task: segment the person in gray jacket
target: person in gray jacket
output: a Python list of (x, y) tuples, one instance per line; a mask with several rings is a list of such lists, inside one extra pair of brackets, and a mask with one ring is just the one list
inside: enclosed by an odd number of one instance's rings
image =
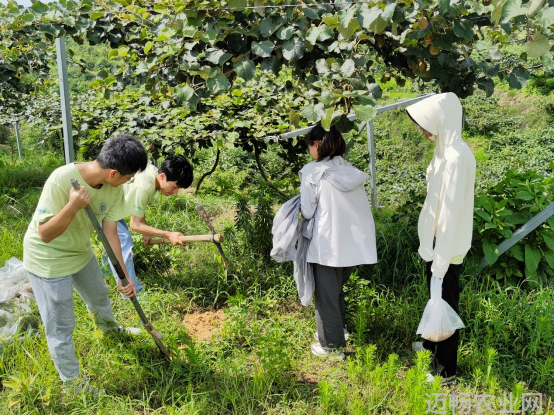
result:
[(349, 278), (354, 266), (365, 264), (373, 264), (377, 262), (375, 227), (367, 195), (364, 188), (364, 182), (369, 178), (367, 174), (355, 168), (343, 158), (346, 148), (345, 142), (340, 132), (334, 127), (327, 131), (317, 124), (305, 138), (310, 154), (314, 160), (303, 167), (299, 173), (301, 185), (301, 212), (304, 219), (312, 221), (313, 232), (307, 251), (307, 262), (312, 267), (315, 286), (314, 291), (317, 331), (314, 335), (317, 341), (310, 347), (313, 355), (335, 359), (344, 359), (342, 348), (346, 346), (345, 308), (343, 287)]

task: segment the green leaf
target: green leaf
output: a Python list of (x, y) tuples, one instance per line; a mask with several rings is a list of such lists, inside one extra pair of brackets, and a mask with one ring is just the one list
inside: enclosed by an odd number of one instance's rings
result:
[(223, 91), (228, 89), (230, 85), (228, 80), (227, 79), (224, 74), (219, 74), (214, 78), (208, 79), (207, 84), (208, 89), (213, 93), (220, 91), (224, 90)]
[(370, 25), (369, 29), (375, 33), (376, 34), (380, 34), (386, 27), (388, 23), (388, 22), (383, 19), (379, 16), (378, 18), (373, 21)]
[(269, 41), (263, 41), (261, 42), (253, 42), (252, 45), (252, 51), (254, 54), (264, 58), (272, 56), (271, 55), (271, 53), (274, 47), (274, 46), (273, 42)]
[(554, 250), (554, 238), (553, 238), (545, 232), (541, 233), (541, 234), (545, 243), (549, 249)]
[(521, 7), (523, 1), (519, 0), (507, 0), (502, 9), (501, 19), (501, 23), (506, 23), (515, 17), (522, 15), (526, 13), (526, 9)]
[(319, 27), (314, 27), (310, 28), (308, 32), (307, 31), (306, 39), (311, 45), (315, 45), (320, 34), (322, 29), (318, 26)]
[(372, 83), (367, 86), (369, 92), (374, 99), (380, 99), (382, 96), (382, 90), (379, 84), (373, 83)]
[(483, 240), (483, 250), (486, 258), (489, 264), (489, 265), (493, 265), (498, 259), (499, 255), (498, 248), (495, 244), (487, 240)]
[(104, 16), (104, 12), (94, 12), (90, 14), (90, 19), (94, 21), (98, 19), (103, 17)]
[(112, 49), (108, 54), (108, 58), (111, 59), (118, 57), (118, 50), (116, 49)]
[(527, 53), (529, 57), (538, 58), (549, 53), (550, 49), (550, 43), (547, 37), (546, 37), (540, 33), (536, 33), (522, 46)]
[(35, 16), (32, 14), (26, 14), (22, 16), (22, 20), (26, 25), (33, 23)]
[(329, 91), (323, 91), (319, 99), (324, 105), (328, 107), (334, 105), (336, 100), (337, 99), (333, 97)]
[(480, 210), (475, 210), (475, 213), (486, 221), (489, 222), (491, 221), (491, 217), (490, 216), (487, 212)]
[(259, 27), (260, 32), (262, 36), (267, 38), (268, 37), (276, 31), (281, 25), (282, 24), (280, 19), (276, 18), (265, 18), (260, 22)]
[(228, 0), (228, 2), (227, 3), (229, 8), (234, 8), (234, 9), (238, 8), (238, 9), (247, 7), (247, 0)]
[(36, 1), (31, 5), (31, 9), (37, 13), (42, 14), (46, 13), (49, 9), (49, 7), (45, 4), (40, 1)]
[(472, 40), (474, 36), (474, 33), (472, 27), (472, 23), (467, 19), (462, 19), (454, 22), (453, 30), (455, 34), (457, 37)]
[(120, 57), (124, 57), (128, 55), (129, 47), (127, 46), (122, 46), (118, 48), (118, 56)]
[(348, 119), (348, 117), (344, 114), (342, 114), (339, 119), (334, 125), (340, 133), (347, 133), (351, 131), (355, 126), (354, 122)]
[(232, 57), (233, 55), (222, 50), (218, 49), (210, 49), (206, 51), (206, 60), (216, 65), (221, 65)]
[(546, 0), (530, 0), (528, 4), (528, 8), (527, 15), (530, 17), (532, 17), (543, 8)]
[(526, 272), (535, 273), (539, 265), (541, 257), (541, 253), (539, 249), (530, 244), (525, 244), (525, 264)]
[(149, 54), (148, 53), (154, 45), (154, 42), (150, 41), (146, 43), (144, 47), (144, 53), (147, 54)]
[(525, 201), (533, 200), (534, 198), (534, 196), (530, 193), (526, 191), (519, 191), (518, 193), (517, 191), (516, 198), (518, 199), (527, 200)]
[(449, 12), (450, 8), (450, 0), (439, 0), (439, 14), (442, 16)]
[(295, 35), (291, 40), (283, 43), (282, 48), (283, 57), (289, 61), (295, 61), (301, 58), (304, 54), (306, 48), (304, 42)]
[(326, 109), (325, 115), (322, 117), (321, 122), (321, 126), (327, 131), (329, 131), (332, 124), (334, 109), (335, 108), (331, 107)]
[(353, 105), (352, 109), (357, 118), (362, 121), (368, 122), (372, 120), (376, 115), (377, 114), (377, 110), (374, 106), (364, 105)]
[(367, 10), (363, 11), (358, 14), (357, 18), (361, 26), (366, 29), (369, 29), (371, 24), (381, 15), (382, 11), (377, 5), (370, 10)]
[(355, 72), (356, 68), (354, 60), (350, 59), (346, 59), (341, 67), (341, 72), (344, 77), (347, 78), (349, 77)]
[(513, 246), (509, 251), (513, 256), (515, 258), (519, 261), (524, 261), (524, 254), (523, 250), (521, 246), (516, 244), (516, 245)]
[(545, 250), (544, 252), (544, 256), (547, 263), (548, 263), (549, 267), (554, 269), (554, 251), (550, 250)]
[(554, 71), (554, 60), (551, 54), (547, 54), (549, 55), (544, 55), (540, 57), (541, 61), (544, 70), (550, 72)]
[(396, 2), (391, 2), (386, 5), (386, 6), (384, 10), (381, 15), (381, 18), (386, 21), (389, 22), (392, 20), (396, 6)]
[(247, 81), (253, 78), (255, 74), (256, 67), (255, 63), (251, 60), (243, 60), (234, 65), (235, 72), (237, 73), (238, 77), (239, 76), (246, 81)]
[(324, 75), (328, 73), (329, 73), (330, 69), (326, 59), (322, 58), (316, 61), (316, 69), (319, 74)]
[(260, 6), (265, 6), (265, 0), (255, 0), (254, 3), (255, 6), (254, 11), (261, 16), (264, 16), (265, 14), (265, 8), (264, 8)]
[(318, 35), (318, 40), (322, 42), (331, 38), (335, 35), (334, 34), (333, 30), (329, 27), (325, 25), (323, 25), (321, 30), (319, 36)]
[(289, 40), (292, 36), (293, 35), (295, 30), (293, 26), (282, 26), (277, 30), (276, 34), (277, 38), (281, 40)]
[(543, 9), (536, 17), (536, 18), (541, 24), (543, 28), (546, 28), (554, 24), (554, 6), (550, 6), (552, 7), (543, 8)]
[(489, 97), (493, 95), (495, 85), (493, 81), (489, 78), (482, 78), (477, 80), (477, 82), (478, 88), (486, 92), (486, 97)]
[[(353, 19), (346, 28), (340, 26), (339, 25), (338, 30), (340, 34), (344, 40), (347, 40), (352, 37), (352, 36), (360, 26), (358, 21), (357, 19)], [(341, 45), (341, 49), (343, 49), (342, 47)]]
[(356, 7), (349, 7), (349, 9), (347, 10), (340, 10), (337, 15), (338, 15), (338, 19), (339, 25), (343, 27), (343, 28), (347, 28), (350, 23), (350, 22), (354, 17)]
[(293, 109), (291, 109), (289, 113), (289, 124), (294, 127), (296, 128), (299, 126), (300, 122), (300, 115)]
[(282, 66), (282, 62), (281, 61), (277, 56), (273, 55), (271, 57), (262, 61), (261, 68), (265, 73), (272, 73), (276, 75), (278, 75)]
[(512, 224), (516, 225), (520, 224), (524, 224), (526, 223), (528, 219), (526, 216), (521, 213), (514, 213), (506, 218), (505, 221)]
[(185, 87), (178, 86), (175, 88), (175, 92), (181, 103), (181, 105), (195, 112), (198, 104), (200, 100), (196, 94), (193, 88), (188, 85), (184, 86)]
[(319, 103), (316, 105), (308, 105), (303, 107), (301, 111), (301, 114), (310, 122), (315, 123), (322, 119), (320, 118), (326, 114), (323, 103)]

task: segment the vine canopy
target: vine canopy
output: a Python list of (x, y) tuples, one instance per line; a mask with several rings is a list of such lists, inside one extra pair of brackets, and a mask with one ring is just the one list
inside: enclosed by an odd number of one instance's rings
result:
[(163, 107), (182, 106), (194, 113), (202, 109), (202, 101), (233, 91), (234, 85), (257, 77), (257, 69), (275, 75), (284, 67), (290, 68), (294, 75), (293, 82), (305, 91), (308, 99), (290, 119), (300, 118), (309, 123), (321, 122), (326, 129), (347, 113), (353, 113), (366, 122), (376, 116), (375, 101), (381, 92), (375, 83), (377, 77), (394, 78), (401, 87), (407, 77), (422, 82), (434, 82), (441, 91), (451, 91), (463, 98), (473, 93), (475, 85), (492, 95), (495, 75), (507, 76), (512, 87), (521, 87), (529, 77), (527, 69), (520, 65), (505, 73), (498, 71), (502, 47), (508, 42), (522, 42), (526, 58), (539, 60), (544, 69), (552, 70), (552, 47), (554, 16), (554, 0), (465, 0), (337, 1), (332, 3), (294, 0), (180, 0), (120, 0), (43, 3), (37, 0), (27, 9), (12, 1), (0, 7), (0, 71), (1, 107), (17, 107), (21, 96), (44, 84), (54, 49), (53, 41), (58, 37), (71, 37), (77, 42), (110, 43), (109, 57), (123, 62), (124, 66), (114, 66), (113, 71), (102, 71), (90, 86), (108, 99), (114, 90), (122, 90), (129, 78), (139, 78), (152, 99), (159, 101)]

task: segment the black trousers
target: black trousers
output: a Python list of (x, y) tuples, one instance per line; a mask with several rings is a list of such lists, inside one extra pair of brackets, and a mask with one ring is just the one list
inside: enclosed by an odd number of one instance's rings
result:
[(344, 337), (345, 317), (345, 307), (343, 286), (347, 283), (354, 267), (331, 267), (318, 264), (312, 262), (315, 286), (314, 294), (316, 326), (320, 343), (323, 348), (342, 348), (346, 346), (346, 342)]
[[(430, 368), (432, 375), (438, 374), (444, 377), (450, 377), (456, 375), (457, 363), (457, 355), (459, 343), (459, 330), (456, 330), (454, 334), (446, 340), (439, 342), (434, 342), (425, 340), (422, 346), (433, 354)], [(460, 292), (459, 279), (462, 265), (457, 265), (451, 264), (443, 279), (442, 292), (442, 297), (459, 315), (459, 302)], [(428, 289), (430, 293), (430, 284), (432, 276), (431, 268), (432, 262), (427, 262), (427, 277)]]

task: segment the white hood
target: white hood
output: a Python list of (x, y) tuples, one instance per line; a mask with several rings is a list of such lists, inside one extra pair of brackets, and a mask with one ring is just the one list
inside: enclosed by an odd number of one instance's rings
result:
[[(451, 258), (467, 253), (471, 245), (473, 222), (473, 201), (476, 163), (470, 149), (462, 139), (462, 106), (457, 96), (452, 93), (436, 94), (405, 109), (410, 117), (420, 126), (434, 135), (435, 147), (433, 158), (427, 170), (427, 196), (419, 218), (418, 227), (420, 242), (419, 254), (427, 261), (433, 261), (432, 271), (435, 276), (442, 278), (447, 271)], [(436, 243), (433, 249), (433, 241), (436, 237)]]
[(335, 157), (331, 160), (326, 159), (320, 162), (312, 162), (315, 166), (310, 177), (310, 182), (317, 186), (322, 177), (325, 177), (334, 187), (343, 192), (348, 192), (353, 190), (369, 179), (369, 175), (357, 169), (347, 162), (341, 157)]

